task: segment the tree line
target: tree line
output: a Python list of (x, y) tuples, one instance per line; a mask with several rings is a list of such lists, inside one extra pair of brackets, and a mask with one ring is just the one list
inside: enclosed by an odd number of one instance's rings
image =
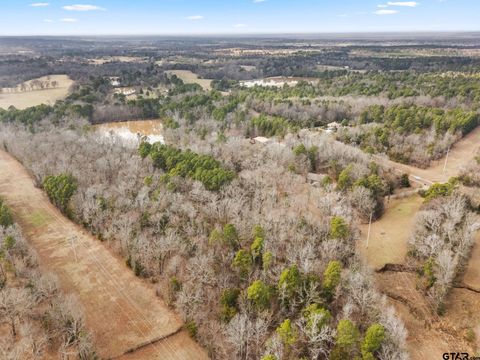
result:
[(44, 273), (39, 269), (37, 255), (33, 249), (27, 243), (18, 224), (14, 223), (11, 212), (5, 203), (0, 198), (0, 323), (8, 327), (8, 333), (3, 334), (0, 340), (0, 358), (5, 359), (44, 359), (47, 354), (56, 354), (61, 358), (66, 358), (74, 356), (82, 360), (88, 360), (96, 358), (92, 336), (85, 327), (85, 319), (78, 302), (75, 297), (61, 293), (58, 279), (52, 273)]

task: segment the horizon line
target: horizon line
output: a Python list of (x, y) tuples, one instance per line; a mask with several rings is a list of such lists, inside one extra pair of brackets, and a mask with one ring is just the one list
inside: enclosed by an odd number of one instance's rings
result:
[(82, 34), (67, 33), (63, 34), (10, 34), (6, 35), (0, 34), (0, 38), (19, 37), (66, 37), (82, 37), (86, 36), (101, 37), (152, 37), (159, 36), (172, 37), (176, 36), (185, 37), (224, 36), (239, 37), (247, 35), (248, 36), (280, 36), (319, 35), (361, 35), (404, 34), (480, 34), (480, 29), (476, 30), (402, 30), (380, 31), (352, 31), (344, 32), (332, 31), (310, 32), (244, 32), (240, 33), (232, 32), (209, 32), (201, 33), (197, 32), (193, 33), (132, 33), (113, 33), (109, 34), (105, 33), (91, 34), (88, 33)]

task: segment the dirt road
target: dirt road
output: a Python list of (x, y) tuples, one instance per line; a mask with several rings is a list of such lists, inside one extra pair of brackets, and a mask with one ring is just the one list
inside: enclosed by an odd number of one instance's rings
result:
[(406, 165), (394, 162), (390, 160), (383, 160), (381, 161), (403, 173), (407, 173), (411, 175), (411, 180), (426, 185), (430, 185), (435, 182), (446, 182), (452, 177), (459, 175), (463, 167), (473, 160), (480, 148), (480, 126), (455, 144), (451, 149), (448, 156), (434, 162), (431, 167), (424, 169), (417, 168), (413, 166)]
[[(32, 179), (22, 165), (5, 152), (0, 151), (0, 194), (12, 209), (16, 220), (21, 226), (29, 241), (39, 254), (40, 265), (46, 270), (54, 273), (59, 277), (62, 289), (66, 293), (72, 293), (77, 296), (86, 315), (87, 327), (94, 335), (98, 352), (102, 358), (116, 358), (124, 356), (129, 359), (167, 359), (175, 360), (208, 359), (206, 353), (182, 329), (182, 321), (157, 298), (153, 289), (133, 274), (122, 261), (111, 254), (104, 245), (81, 228), (65, 218), (49, 201), (43, 192), (35, 187)], [(134, 349), (138, 349), (129, 355), (124, 355)]]
[[(472, 352), (480, 348), (480, 314), (478, 310), (480, 304), (480, 234), (477, 234), (476, 243), (472, 251), (470, 259), (463, 274), (457, 280), (457, 284), (450, 292), (446, 305), (446, 312), (442, 317), (435, 314), (431, 300), (418, 290), (417, 278), (415, 274), (401, 271), (376, 274), (378, 287), (390, 300), (405, 323), (409, 332), (408, 347), (412, 359), (441, 358), (442, 354), (454, 350)], [(422, 202), (418, 196), (397, 200), (389, 206), (384, 216), (372, 225), (370, 241), (371, 246), (366, 250), (367, 226), (362, 227), (362, 239), (359, 244), (362, 252), (368, 263), (377, 270), (387, 263), (404, 264), (408, 239), (417, 212), (420, 208)], [(450, 177), (458, 176), (462, 168), (472, 160), (480, 147), (480, 126), (451, 148), (448, 158), (442, 159), (429, 168), (421, 169), (387, 160), (387, 164), (400, 172), (409, 174), (411, 180), (424, 185), (430, 185), (434, 182), (446, 182)], [(465, 341), (471, 331), (476, 333), (476, 340)]]

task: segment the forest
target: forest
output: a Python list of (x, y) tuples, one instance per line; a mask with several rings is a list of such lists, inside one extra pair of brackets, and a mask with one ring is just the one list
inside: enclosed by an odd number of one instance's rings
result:
[[(391, 297), (380, 290), (377, 281), (381, 272), (396, 266), (415, 276), (417, 288), (432, 305), (432, 314), (441, 316), (447, 312), (449, 295), (467, 264), (474, 245), (480, 206), (464, 189), (479, 190), (480, 154), (444, 183), (421, 178), (408, 169), (426, 170), (479, 128), (479, 58), (472, 56), (449, 55), (451, 51), (476, 49), (480, 44), (466, 40), (460, 49), (447, 41), (431, 40), (428, 46), (402, 40), (385, 47), (370, 39), (353, 40), (349, 46), (338, 46), (332, 39), (314, 40), (307, 50), (300, 40), (292, 39), (285, 45), (278, 39), (210, 39), (200, 46), (192, 40), (147, 39), (112, 39), (101, 46), (94, 40), (66, 39), (61, 48), (55, 39), (17, 41), (33, 50), (36, 56), (0, 55), (0, 86), (7, 87), (36, 77), (56, 73), (67, 74), (75, 82), (64, 99), (23, 109), (0, 108), (0, 148), (22, 163), (53, 205), (117, 256), (128, 271), (155, 289), (155, 294), (183, 318), (184, 328), (213, 359), (278, 360), (309, 359), (410, 360), (411, 341), (404, 321)], [(75, 298), (62, 292), (54, 275), (44, 273), (7, 204), (0, 199), (0, 322), (10, 333), (1, 339), (0, 357), (10, 358), (19, 353), (40, 360), (47, 349), (83, 359), (95, 359), (95, 339), (86, 329), (84, 315)], [(365, 227), (383, 217), (391, 208), (393, 200), (414, 195), (422, 200), (406, 245), (406, 264), (385, 264), (383, 271), (368, 266), (360, 247), (365, 238)], [(149, 119), (161, 122), (163, 140), (159, 142), (139, 133), (130, 142), (99, 130), (98, 124)], [(213, 80), (209, 89), (169, 71), (187, 69), (204, 80)], [(278, 75), (285, 82), (278, 86), (246, 86), (243, 81), (264, 79)], [(386, 56), (394, 52), (437, 51), (442, 56)], [(246, 53), (239, 55), (234, 50), (243, 46)], [(136, 59), (122, 62), (120, 56)]]

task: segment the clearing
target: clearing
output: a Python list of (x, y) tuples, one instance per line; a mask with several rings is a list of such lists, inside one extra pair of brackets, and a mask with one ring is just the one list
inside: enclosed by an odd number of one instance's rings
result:
[(473, 355), (476, 349), (475, 343), (465, 340), (469, 330), (478, 330), (480, 323), (480, 314), (477, 309), (480, 304), (480, 295), (467, 290), (453, 288), (447, 300), (445, 316), (438, 316), (432, 309), (432, 305), (427, 296), (417, 289), (417, 275), (412, 273), (396, 272), (387, 272), (376, 275), (377, 285), (380, 291), (386, 295), (405, 324), (408, 331), (407, 346), (412, 360), (433, 359), (442, 359), (442, 353), (455, 351), (468, 352)]
[[(480, 348), (480, 314), (478, 310), (480, 302), (480, 234), (479, 233), (464, 273), (460, 275), (449, 294), (445, 308), (445, 315), (437, 316), (428, 297), (419, 290), (416, 274), (402, 271), (388, 271), (376, 274), (378, 289), (387, 296), (396, 309), (409, 331), (408, 345), (412, 359), (441, 358), (442, 354), (457, 349), (473, 353)], [(372, 224), (369, 249), (365, 248), (369, 225), (362, 226), (362, 239), (358, 245), (368, 264), (377, 271), (387, 263), (404, 264), (408, 246), (408, 240), (416, 214), (421, 207), (422, 199), (418, 196), (395, 200), (390, 203), (383, 217)], [(445, 158), (438, 161), (429, 168), (421, 169), (388, 161), (389, 165), (401, 172), (409, 173), (414, 181), (428, 185), (434, 182), (446, 182), (451, 176), (457, 176), (462, 168), (472, 160), (480, 146), (480, 126), (452, 147), (445, 168)], [(472, 338), (471, 333), (476, 334), (476, 341)]]
[(280, 88), (286, 85), (291, 86), (295, 86), (301, 82), (308, 82), (313, 83), (318, 79), (306, 77), (268, 77), (268, 78), (252, 80), (240, 81), (240, 85), (245, 87), (250, 88), (257, 86), (270, 87), (276, 87)]
[(56, 101), (64, 98), (68, 95), (69, 89), (74, 82), (66, 75), (50, 75), (27, 81), (14, 88), (2, 88), (0, 92), (0, 108), (6, 109), (12, 105), (18, 109), (24, 109), (28, 107), (36, 106), (42, 104), (53, 105)]
[(366, 242), (369, 224), (365, 224), (361, 225), (362, 240), (359, 242), (358, 247), (367, 260), (369, 265), (376, 270), (383, 268), (387, 264), (403, 264), (408, 250), (408, 241), (415, 217), (420, 208), (423, 203), (423, 199), (418, 195), (414, 195), (403, 199), (393, 199), (386, 207), (386, 211), (380, 220), (372, 223), (368, 248)]
[(208, 91), (211, 90), (211, 84), (212, 80), (208, 79), (202, 79), (196, 74), (189, 70), (169, 70), (165, 72), (171, 75), (175, 75), (183, 81), (184, 83), (189, 84), (195, 83), (201, 86), (204, 90)]
[(76, 295), (83, 307), (86, 317), (87, 328), (93, 333), (96, 347), (101, 358), (116, 358), (134, 351), (125, 358), (145, 359), (208, 359), (203, 349), (182, 330), (183, 322), (155, 294), (154, 290), (146, 283), (135, 276), (122, 260), (112, 255), (103, 244), (78, 226), (65, 218), (49, 201), (45, 194), (39, 189), (35, 187), (32, 179), (23, 166), (7, 153), (0, 151), (0, 194), (12, 209), (16, 219), (39, 256), (40, 265), (43, 269), (54, 273), (59, 277), (62, 289), (66, 293), (72, 293)]
[(148, 58), (146, 57), (124, 56), (104, 56), (106, 57), (87, 59), (88, 63), (94, 65), (102, 65), (108, 63), (114, 62), (135, 63), (144, 63), (148, 62)]

